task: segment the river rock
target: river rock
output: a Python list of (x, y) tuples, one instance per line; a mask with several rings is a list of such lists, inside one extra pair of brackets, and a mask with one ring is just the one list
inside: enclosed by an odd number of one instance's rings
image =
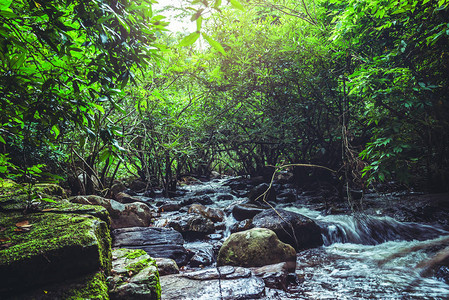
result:
[(213, 222), (222, 222), (224, 218), (224, 212), (219, 209), (216, 208), (206, 207), (204, 205), (198, 204), (192, 204), (187, 212), (201, 215), (207, 218)]
[(69, 199), (73, 203), (87, 204), (103, 206), (109, 212), (111, 219), (111, 225), (112, 229), (131, 227), (145, 227), (150, 225), (153, 215), (155, 212), (151, 210), (149, 206), (143, 203), (138, 202), (123, 204), (117, 201), (90, 194), (89, 196), (77, 196)]
[(203, 242), (194, 242), (196, 243), (191, 243), (186, 246), (186, 249), (191, 252), (194, 253), (193, 257), (191, 258), (189, 262), (189, 266), (196, 267), (203, 267), (211, 265), (214, 261), (214, 254), (213, 247), (211, 244)]
[(113, 257), (111, 275), (108, 279), (109, 291), (110, 299), (142, 299), (157, 300), (161, 299), (161, 290), (157, 265), (155, 260), (148, 255), (145, 251), (132, 249), (116, 249), (112, 253)]
[(181, 201), (181, 205), (184, 206), (190, 205), (196, 203), (204, 205), (208, 205), (213, 204), (213, 202), (211, 198), (207, 195), (202, 195), (200, 196), (190, 197)]
[(277, 197), (277, 202), (280, 203), (292, 203), (296, 201), (297, 200), (296, 191), (292, 189), (286, 189), (279, 193), (279, 194)]
[(251, 219), (256, 215), (264, 211), (265, 209), (260, 207), (259, 205), (253, 204), (239, 204), (232, 207), (232, 214), (234, 218), (238, 221), (241, 221), (247, 219)]
[(195, 272), (176, 275), (165, 276), (161, 277), (162, 299), (179, 300), (195, 300), (199, 299), (210, 300), (224, 300), (247, 299), (259, 299), (263, 297), (265, 290), (265, 286), (263, 280), (257, 277), (251, 275), (251, 271), (244, 268), (226, 266), (218, 268), (207, 269)]
[(158, 212), (166, 212), (177, 211), (183, 206), (177, 201), (162, 201), (156, 204), (157, 207), (158, 205)]
[(136, 249), (141, 249), (147, 252), (150, 256), (155, 257), (171, 258), (176, 262), (178, 266), (185, 266), (190, 258), (189, 254), (183, 245), (184, 241), (180, 233), (171, 228), (143, 227), (133, 227), (131, 228), (125, 228), (117, 229), (112, 232), (113, 238), (113, 247)]
[(253, 228), (252, 221), (252, 219), (247, 219), (242, 221), (234, 223), (230, 228), (230, 232), (233, 233), (247, 230)]
[(289, 270), (294, 270), (296, 265), (296, 252), (293, 247), (280, 241), (274, 232), (271, 230), (263, 228), (254, 228), (246, 231), (234, 233), (225, 241), (220, 249), (217, 260), (217, 265), (220, 266), (228, 265), (248, 267), (258, 267), (275, 263), (286, 262)]
[(128, 194), (123, 192), (120, 192), (115, 195), (115, 200), (121, 203), (125, 204), (127, 203), (140, 202), (140, 199), (134, 197)]
[(323, 241), (320, 227), (311, 219), (299, 214), (281, 209), (269, 209), (257, 215), (253, 218), (253, 226), (256, 227), (267, 228), (272, 230), (276, 233), (280, 240), (293, 246), (297, 250), (306, 249), (316, 247), (323, 245)]
[(159, 275), (162, 276), (173, 274), (178, 274), (179, 272), (179, 268), (175, 261), (173, 259), (165, 258), (155, 258), (156, 263), (158, 267)]
[(217, 196), (217, 200), (220, 201), (228, 200), (232, 200), (234, 199), (233, 195), (229, 194), (221, 194)]
[(288, 269), (286, 262), (264, 266), (257, 268), (253, 268), (252, 270), (255, 275), (263, 279), (267, 287), (286, 290), (287, 286)]
[(250, 191), (248, 194), (248, 198), (253, 202), (258, 202), (262, 203), (263, 201), (263, 196), (260, 196), (266, 192), (267, 192), (265, 196), (265, 200), (269, 202), (273, 202), (276, 201), (276, 194), (273, 188), (271, 186), (271, 189), (267, 183), (263, 183), (258, 185), (252, 189)]
[(179, 216), (172, 219), (168, 221), (168, 226), (173, 228), (177, 231), (183, 234), (184, 237), (189, 238), (195, 238), (203, 236), (214, 232), (214, 223), (208, 219), (201, 215), (193, 214), (189, 214), (187, 215)]

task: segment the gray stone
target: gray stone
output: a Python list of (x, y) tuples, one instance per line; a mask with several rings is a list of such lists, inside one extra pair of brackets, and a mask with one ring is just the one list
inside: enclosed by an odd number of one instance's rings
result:
[(189, 254), (183, 245), (184, 241), (181, 234), (173, 229), (169, 228), (145, 227), (132, 227), (130, 228), (123, 228), (114, 230), (112, 234), (114, 238), (113, 247), (123, 247), (133, 249), (141, 249), (147, 252), (150, 256), (155, 257), (171, 258), (176, 262), (178, 266), (185, 266), (190, 258)]
[(323, 245), (323, 241), (320, 227), (311, 219), (299, 214), (281, 209), (269, 209), (257, 215), (253, 218), (253, 227), (267, 228), (274, 231), (276, 233), (280, 240), (293, 246), (297, 250), (307, 249)]

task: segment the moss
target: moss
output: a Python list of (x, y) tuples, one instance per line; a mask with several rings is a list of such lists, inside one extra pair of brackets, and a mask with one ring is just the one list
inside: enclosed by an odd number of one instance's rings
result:
[[(7, 290), (24, 286), (23, 282), (32, 286), (81, 275), (86, 271), (91, 272), (102, 270), (108, 275), (111, 268), (111, 238), (109, 228), (107, 224), (92, 216), (72, 213), (36, 213), (25, 215), (18, 213), (12, 214), (0, 214), (0, 224), (4, 229), (0, 234), (1, 240), (6, 241), (7, 246), (0, 251), (0, 272), (11, 272), (6, 281), (0, 283), (0, 290)], [(31, 227), (20, 230), (16, 224), (27, 220)], [(26, 280), (21, 277), (25, 276)]]
[(109, 299), (108, 292), (108, 288), (106, 283), (105, 276), (100, 272), (86, 277), (85, 282), (86, 282), (84, 287), (80, 289), (76, 288), (69, 291), (64, 295), (63, 299), (68, 299), (72, 300), (79, 299)]
[(140, 249), (135, 249), (137, 250), (127, 251), (124, 256), (125, 257), (129, 259), (133, 259), (147, 254), (144, 250)]
[(126, 266), (126, 268), (127, 270), (132, 272), (135, 274), (139, 272), (145, 268), (153, 264), (155, 264), (155, 260), (149, 257), (133, 263), (132, 263)]

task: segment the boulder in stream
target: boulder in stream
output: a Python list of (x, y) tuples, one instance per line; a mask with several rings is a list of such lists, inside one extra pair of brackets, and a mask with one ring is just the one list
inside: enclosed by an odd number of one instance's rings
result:
[(141, 249), (148, 253), (150, 256), (155, 257), (171, 258), (180, 266), (185, 266), (190, 258), (190, 255), (183, 245), (184, 241), (180, 233), (171, 228), (143, 227), (132, 227), (130, 228), (125, 228), (117, 229), (112, 232), (113, 238), (113, 247), (135, 249)]
[(311, 219), (302, 215), (281, 209), (269, 209), (253, 217), (253, 226), (256, 227), (267, 228), (274, 231), (276, 233), (280, 240), (291, 245), (297, 250), (312, 248), (323, 245), (323, 239), (321, 233), (321, 228)]
[(222, 266), (227, 265), (249, 267), (259, 267), (276, 263), (286, 262), (289, 270), (294, 270), (296, 266), (296, 252), (293, 247), (280, 241), (273, 231), (265, 228), (254, 228), (250, 230), (234, 233), (225, 241), (220, 249), (217, 260), (217, 265)]
[[(267, 202), (272, 202), (276, 201), (276, 194), (273, 188), (271, 187), (266, 183), (263, 183), (258, 185), (249, 191), (248, 196), (249, 200), (254, 202), (258, 202), (262, 203), (264, 198)], [(265, 196), (261, 195), (265, 194)]]

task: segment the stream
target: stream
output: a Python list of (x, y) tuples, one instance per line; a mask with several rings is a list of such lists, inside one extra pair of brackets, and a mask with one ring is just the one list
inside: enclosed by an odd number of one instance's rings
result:
[[(421, 276), (425, 269), (422, 265), (440, 250), (449, 245), (449, 233), (439, 228), (417, 223), (401, 223), (389, 217), (361, 215), (355, 216), (341, 214), (327, 215), (294, 202), (275, 205), (277, 209), (282, 208), (311, 218), (321, 227), (324, 245), (320, 247), (297, 252), (296, 284), (290, 284), (286, 291), (266, 288), (263, 299), (443, 299), (449, 299), (449, 287), (439, 275)], [(222, 210), (224, 214), (223, 224), (216, 226), (215, 232), (199, 239), (195, 238), (186, 239), (184, 247), (203, 258), (206, 263), (203, 267), (200, 263), (188, 265), (181, 269), (181, 273), (200, 270), (204, 267), (214, 267), (217, 252), (221, 244), (231, 233), (230, 229), (237, 222), (231, 214), (232, 207), (246, 199), (234, 192), (226, 184), (229, 179), (216, 179), (205, 183), (190, 184), (181, 187), (182, 194), (174, 198), (179, 202), (186, 201), (193, 196), (208, 196), (212, 201), (205, 206)], [(156, 227), (165, 227), (172, 219), (187, 214), (187, 209), (169, 211), (161, 211), (159, 219), (152, 225)], [(174, 200), (159, 196), (157, 206)], [(200, 299), (221, 299), (216, 295), (209, 295)], [(440, 271), (449, 273), (448, 268), (442, 267)]]

